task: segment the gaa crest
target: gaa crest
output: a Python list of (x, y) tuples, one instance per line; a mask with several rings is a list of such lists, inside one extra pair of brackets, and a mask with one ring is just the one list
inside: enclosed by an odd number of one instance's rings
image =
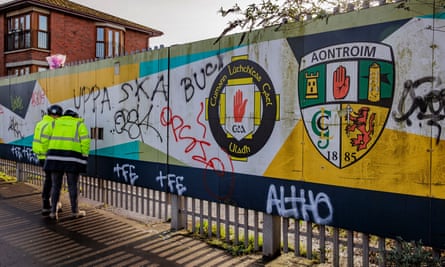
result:
[(258, 152), (266, 143), (274, 129), (275, 121), (279, 119), (279, 95), (276, 94), (271, 79), (262, 67), (245, 56), (238, 56), (232, 58), (231, 62), (223, 68), (216, 78), (212, 86), (209, 97), (206, 101), (206, 118), (209, 122), (210, 128), (213, 135), (219, 146), (231, 156), (232, 160), (246, 161), (248, 157)]
[(313, 144), (323, 157), (338, 168), (343, 168), (349, 166), (364, 157), (376, 142), (385, 127), (392, 103), (394, 87), (394, 68), (392, 47), (378, 43), (356, 42), (336, 45), (316, 50), (302, 57), (299, 74), (298, 85), (298, 94), (300, 107), (306, 131)]

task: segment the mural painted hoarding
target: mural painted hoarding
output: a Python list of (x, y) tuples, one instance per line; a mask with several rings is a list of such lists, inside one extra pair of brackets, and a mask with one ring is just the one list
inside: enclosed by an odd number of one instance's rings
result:
[(58, 103), (65, 108), (74, 107), (90, 127), (93, 140), (89, 160), (88, 175), (168, 192), (231, 204), (272, 214), (302, 219), (384, 236), (418, 240), (437, 247), (445, 247), (443, 224), (445, 220), (445, 176), (441, 157), (444, 150), (442, 84), (444, 73), (445, 14), (438, 3), (412, 3), (409, 10), (390, 5), (331, 17), (328, 21), (313, 21), (252, 32), (240, 43), (240, 35), (228, 36), (216, 44), (208, 40), (143, 53), (45, 72), (25, 78), (6, 79), (0, 82), (0, 132), (1, 136), (0, 155), (5, 158), (35, 163), (36, 159), (30, 148), (34, 126), (49, 104)]

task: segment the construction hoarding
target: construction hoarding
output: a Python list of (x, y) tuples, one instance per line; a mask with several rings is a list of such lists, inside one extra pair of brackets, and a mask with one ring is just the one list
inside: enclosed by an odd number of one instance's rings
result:
[(228, 36), (215, 43), (213, 39), (53, 70), (31, 75), (0, 80), (0, 157), (36, 164), (36, 158), (30, 148), (35, 124), (40, 120), (48, 105), (57, 103), (66, 108), (74, 108), (84, 119), (91, 132), (92, 142), (87, 175), (134, 185), (212, 201), (228, 203), (245, 208), (388, 237), (400, 236), (408, 240), (422, 240), (424, 244), (445, 248), (445, 166), (442, 161), (445, 143), (442, 128), (445, 117), (442, 80), (445, 76), (445, 17), (443, 1), (410, 2), (404, 6), (393, 4), (332, 16), (324, 20), (313, 20), (277, 26), (248, 33)]

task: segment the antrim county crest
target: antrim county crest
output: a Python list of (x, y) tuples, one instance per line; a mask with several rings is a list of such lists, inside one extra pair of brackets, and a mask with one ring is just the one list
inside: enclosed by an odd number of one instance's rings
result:
[(206, 102), (207, 113), (206, 118), (209, 122), (212, 134), (220, 147), (230, 155), (232, 159), (243, 161), (260, 150), (265, 144), (269, 138), (273, 130), (275, 123), (279, 118), (279, 100), (271, 80), (263, 68), (253, 61), (248, 60), (247, 56), (233, 57), (231, 62), (219, 73), (212, 86), (210, 94)]
[(385, 44), (358, 42), (335, 45), (314, 51), (304, 56), (301, 61), (299, 75), (299, 103), (307, 134), (318, 151), (330, 162), (338, 168), (344, 168), (358, 161), (369, 151), (376, 142), (384, 128), (391, 109), (394, 87), (394, 69), (392, 49)]

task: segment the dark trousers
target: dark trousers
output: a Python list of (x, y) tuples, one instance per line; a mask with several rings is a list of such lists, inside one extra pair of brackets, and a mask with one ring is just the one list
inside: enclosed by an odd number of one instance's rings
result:
[[(50, 209), (51, 204), (50, 203), (51, 193), (52, 183), (51, 172), (45, 171), (45, 176), (43, 184), (42, 192), (43, 208), (46, 209)], [(43, 167), (45, 160), (39, 160), (39, 164)]]
[[(72, 213), (78, 213), (78, 189), (79, 173), (66, 173), (67, 177), (68, 188), (71, 206)], [(52, 202), (51, 212), (55, 214), (57, 211), (57, 204), (60, 198), (60, 193), (62, 185), (64, 172), (60, 172), (54, 171), (51, 175), (52, 179), (52, 183), (51, 204)]]

